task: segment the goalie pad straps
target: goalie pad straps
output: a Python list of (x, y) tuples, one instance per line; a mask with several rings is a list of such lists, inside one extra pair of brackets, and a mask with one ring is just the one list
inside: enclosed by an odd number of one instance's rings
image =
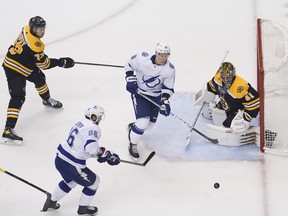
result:
[(205, 83), (203, 87), (200, 91), (196, 93), (195, 98), (194, 106), (203, 104), (204, 102), (209, 103), (213, 101), (214, 101), (215, 97), (216, 97), (214, 93), (208, 91), (207, 88), (207, 83)]
[(240, 146), (250, 144), (257, 144), (258, 146), (259, 140), (259, 133), (257, 133), (257, 131), (259, 127), (255, 126), (250, 127), (245, 133), (236, 133), (238, 134), (232, 133), (231, 128), (227, 128), (210, 124), (207, 124), (206, 131), (206, 135), (214, 139), (218, 139), (219, 143), (219, 145), (228, 146)]

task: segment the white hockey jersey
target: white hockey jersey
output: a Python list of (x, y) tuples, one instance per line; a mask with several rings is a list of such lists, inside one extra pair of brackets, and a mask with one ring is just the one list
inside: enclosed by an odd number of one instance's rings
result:
[(165, 65), (155, 65), (155, 55), (151, 55), (146, 52), (142, 52), (133, 56), (129, 59), (124, 67), (126, 72), (133, 71), (137, 78), (138, 90), (141, 93), (155, 97), (156, 97), (163, 93), (166, 93), (172, 96), (174, 92), (175, 73), (175, 69), (171, 62), (168, 59)]
[(75, 124), (71, 129), (68, 136), (67, 140), (62, 141), (59, 145), (57, 149), (57, 153), (60, 158), (76, 167), (81, 168), (85, 168), (87, 159), (92, 157), (96, 157), (97, 154), (100, 148), (98, 142), (101, 136), (101, 131), (98, 125), (94, 124), (91, 120), (83, 119)]

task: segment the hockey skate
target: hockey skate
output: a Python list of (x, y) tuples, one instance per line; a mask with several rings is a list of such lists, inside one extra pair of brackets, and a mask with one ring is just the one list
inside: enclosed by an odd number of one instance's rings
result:
[(60, 101), (54, 100), (53, 98), (49, 97), (50, 98), (46, 100), (42, 99), (44, 100), (42, 102), (45, 107), (57, 109), (62, 109), (63, 105)]
[(82, 216), (86, 215), (87, 216), (92, 216), (97, 214), (98, 212), (98, 208), (94, 206), (79, 206), (78, 211), (77, 210), (78, 215)]
[(58, 203), (56, 202), (58, 201), (52, 201), (49, 197), (44, 204), (42, 211), (42, 212), (46, 212), (48, 210), (56, 210), (60, 208), (60, 204)]
[(129, 147), (128, 148), (130, 156), (134, 161), (137, 161), (138, 160), (140, 156), (137, 149), (137, 145), (135, 144), (129, 143)]
[(22, 137), (18, 136), (13, 128), (7, 127), (4, 130), (3, 135), (2, 133), (2, 138), (1, 143), (3, 144), (10, 145), (14, 146), (12, 145), (22, 145), (23, 139)]

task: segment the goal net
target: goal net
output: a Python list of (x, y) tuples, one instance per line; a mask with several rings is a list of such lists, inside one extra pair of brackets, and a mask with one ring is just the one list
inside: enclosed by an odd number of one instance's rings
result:
[(270, 20), (258, 19), (257, 22), (257, 44), (258, 88), (260, 95), (261, 102), (260, 111), (260, 148), (262, 152), (265, 152), (279, 154), (288, 155), (288, 32), (284, 27), (277, 23)]

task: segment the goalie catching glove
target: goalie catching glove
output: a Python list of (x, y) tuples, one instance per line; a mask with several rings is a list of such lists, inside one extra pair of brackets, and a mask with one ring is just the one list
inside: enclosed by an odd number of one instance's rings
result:
[(108, 164), (113, 166), (114, 165), (118, 165), (120, 162), (120, 160), (119, 156), (111, 151), (106, 151), (104, 147), (100, 147), (99, 151), (97, 155), (97, 160), (99, 163), (103, 163), (107, 162)]
[(232, 121), (230, 127), (233, 133), (237, 134), (241, 133), (245, 133), (247, 131), (251, 124), (252, 117), (247, 113), (240, 110), (238, 112)]

